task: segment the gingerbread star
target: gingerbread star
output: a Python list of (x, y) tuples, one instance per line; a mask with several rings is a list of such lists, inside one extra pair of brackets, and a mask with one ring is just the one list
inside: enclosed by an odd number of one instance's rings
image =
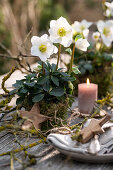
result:
[(49, 117), (44, 115), (40, 114), (40, 110), (39, 105), (38, 103), (35, 103), (30, 111), (27, 111), (19, 110), (20, 116), (25, 119), (28, 119), (24, 122), (23, 129), (31, 128), (30, 127), (32, 126), (32, 122), (36, 130), (40, 129), (40, 124), (48, 119), (49, 119)]
[(85, 143), (90, 139), (96, 134), (102, 133), (105, 131), (102, 129), (102, 125), (105, 124), (109, 119), (110, 121), (111, 116), (110, 115), (106, 115), (105, 117), (100, 120), (97, 120), (93, 118), (87, 127), (83, 128), (80, 133), (81, 138), (82, 136), (82, 141), (80, 142)]

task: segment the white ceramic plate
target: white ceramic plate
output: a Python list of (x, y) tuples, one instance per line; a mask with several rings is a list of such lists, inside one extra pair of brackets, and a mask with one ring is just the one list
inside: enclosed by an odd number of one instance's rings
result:
[[(113, 160), (113, 153), (109, 153), (112, 149), (113, 151), (113, 127), (111, 127), (104, 132), (106, 133), (101, 134), (99, 138), (99, 142), (101, 147), (97, 154), (92, 154), (88, 152), (89, 144), (90, 146), (91, 141), (85, 144), (78, 143), (77, 141), (72, 141), (71, 137), (70, 135), (52, 134), (48, 135), (47, 139), (48, 141), (51, 145), (62, 153), (68, 156), (70, 156), (77, 160), (78, 161), (86, 162), (99, 163), (112, 162)], [(103, 126), (106, 126), (110, 123), (107, 123)]]
[[(64, 154), (68, 156), (70, 156), (76, 160), (79, 161), (86, 162), (99, 163), (112, 162), (113, 160), (113, 154), (105, 154), (99, 153), (95, 155), (93, 155), (87, 152), (87, 150), (83, 148), (78, 148), (73, 146), (74, 142), (73, 141), (73, 145), (70, 137), (70, 135), (63, 135), (63, 138), (61, 136), (59, 138), (59, 134), (50, 134), (47, 139), (48, 139), (48, 142), (59, 151)], [(113, 145), (113, 141), (112, 139), (112, 143)], [(65, 139), (63, 140), (61, 139)], [(65, 142), (63, 141), (65, 140)]]

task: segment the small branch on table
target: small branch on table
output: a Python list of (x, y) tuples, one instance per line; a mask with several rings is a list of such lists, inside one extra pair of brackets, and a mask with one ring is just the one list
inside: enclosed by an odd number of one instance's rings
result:
[(42, 143), (46, 143), (46, 138), (42, 139), (36, 142), (30, 144), (26, 146), (24, 146), (24, 148), (21, 147), (17, 149), (11, 151), (5, 152), (0, 154), (0, 156), (10, 155), (12, 153), (10, 152), (17, 153), (23, 151), (24, 149), (28, 149), (38, 145)]

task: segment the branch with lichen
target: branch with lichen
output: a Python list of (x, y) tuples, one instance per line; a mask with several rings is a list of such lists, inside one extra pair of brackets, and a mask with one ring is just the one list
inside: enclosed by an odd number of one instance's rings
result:
[[(0, 102), (0, 108), (6, 106), (9, 102), (10, 104), (10, 102), (14, 96), (15, 95), (11, 95), (9, 96), (5, 99)], [(3, 112), (2, 111), (2, 113), (3, 113)]]
[(113, 97), (113, 92), (111, 93), (107, 93), (106, 97), (105, 97), (102, 99), (97, 101), (98, 104), (103, 105), (101, 106), (107, 105), (111, 106), (113, 109), (113, 99), (112, 101)]
[(10, 72), (2, 79), (2, 83), (1, 86), (5, 93), (9, 93), (9, 90), (6, 89), (5, 84), (6, 80), (8, 80), (12, 74), (16, 69), (16, 67), (14, 68), (12, 68)]
[(32, 143), (26, 146), (24, 146), (14, 150), (6, 152), (0, 154), (0, 156), (10, 155), (12, 153), (10, 152), (17, 153), (23, 151), (25, 148), (25, 150), (33, 147), (38, 145), (42, 143), (46, 143), (46, 138), (42, 139), (39, 140), (39, 141)]
[[(12, 129), (12, 133), (14, 133), (13, 130), (17, 132), (22, 131), (25, 133), (30, 133), (32, 135), (36, 135), (40, 137), (44, 137), (39, 133), (42, 133), (34, 129), (30, 129), (24, 130), (20, 127), (22, 126), (11, 124), (12, 123), (8, 124), (5, 124), (1, 126), (0, 127), (0, 132), (6, 130), (7, 130), (7, 131)], [(11, 132), (11, 131), (10, 130), (10, 132)]]

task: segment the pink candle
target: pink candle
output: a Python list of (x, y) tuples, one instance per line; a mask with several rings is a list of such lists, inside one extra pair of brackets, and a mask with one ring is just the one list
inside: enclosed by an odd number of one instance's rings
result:
[(83, 83), (78, 85), (78, 103), (79, 111), (86, 114), (89, 113), (91, 113), (93, 109), (94, 105), (94, 103), (97, 99), (98, 93), (98, 85), (94, 84), (89, 82), (89, 79), (87, 79), (87, 83)]

